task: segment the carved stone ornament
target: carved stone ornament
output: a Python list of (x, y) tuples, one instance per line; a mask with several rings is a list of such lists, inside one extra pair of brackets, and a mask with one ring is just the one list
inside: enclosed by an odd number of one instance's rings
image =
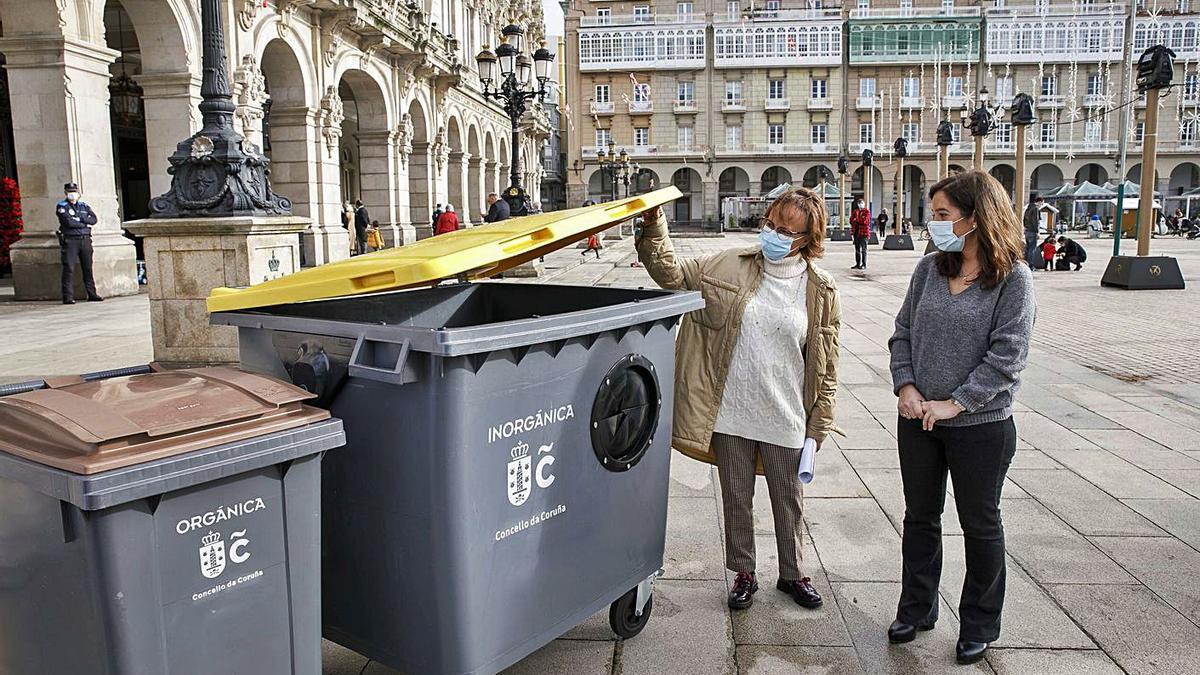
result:
[(253, 55), (245, 55), (242, 59), (242, 64), (234, 73), (234, 86), (236, 94), (237, 107), (235, 113), (242, 124), (242, 130), (259, 130), (259, 121), (264, 117), (263, 104), (266, 98), (266, 90), (265, 79)]
[(241, 0), (241, 6), (238, 12), (237, 17), (239, 28), (243, 31), (250, 31), (262, 10), (267, 5), (266, 0)]
[(344, 120), (344, 107), (335, 85), (328, 85), (325, 94), (321, 100), (321, 125), (322, 133), (326, 143), (327, 152), (331, 158), (335, 156), (342, 133), (341, 125)]
[(192, 138), (190, 153), (190, 157), (194, 159), (199, 159), (208, 157), (212, 155), (214, 151), (214, 144), (212, 140), (206, 136), (202, 135), (197, 135)]

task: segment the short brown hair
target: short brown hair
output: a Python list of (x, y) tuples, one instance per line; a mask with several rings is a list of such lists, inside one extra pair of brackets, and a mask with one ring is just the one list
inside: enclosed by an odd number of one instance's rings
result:
[[(973, 169), (953, 175), (934, 184), (929, 191), (930, 200), (941, 191), (967, 217), (974, 216), (981, 249), (979, 278), (984, 288), (993, 288), (1003, 282), (1023, 257), (1024, 245), (1021, 222), (1017, 219), (1011, 199), (1002, 184), (988, 173)], [(939, 274), (948, 277), (955, 277), (961, 272), (962, 253), (938, 252), (936, 261)]]
[(829, 218), (822, 198), (813, 190), (802, 187), (795, 187), (788, 190), (774, 200), (766, 210), (766, 217), (780, 209), (793, 208), (806, 218), (809, 234), (809, 241), (800, 251), (800, 256), (806, 260), (821, 258), (824, 253), (824, 245)]

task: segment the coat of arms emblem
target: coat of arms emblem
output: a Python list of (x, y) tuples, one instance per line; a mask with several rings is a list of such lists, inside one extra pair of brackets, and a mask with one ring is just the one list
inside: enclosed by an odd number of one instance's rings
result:
[(225, 569), (226, 563), (225, 543), (221, 539), (221, 534), (210, 532), (202, 538), (202, 544), (199, 550), (201, 572), (205, 578), (212, 579), (221, 575)]
[(512, 460), (508, 464), (507, 478), (508, 494), (508, 499), (513, 506), (520, 506), (527, 500), (531, 492), (532, 484), (532, 464), (528, 444), (521, 442), (510, 451)]

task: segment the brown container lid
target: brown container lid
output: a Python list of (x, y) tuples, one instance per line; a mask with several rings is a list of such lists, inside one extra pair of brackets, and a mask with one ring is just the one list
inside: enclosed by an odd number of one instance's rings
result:
[(301, 388), (269, 377), (226, 367), (171, 371), (66, 384), (0, 398), (0, 451), (78, 474), (93, 474), (309, 424), (329, 417), (329, 412), (300, 403), (314, 396)]

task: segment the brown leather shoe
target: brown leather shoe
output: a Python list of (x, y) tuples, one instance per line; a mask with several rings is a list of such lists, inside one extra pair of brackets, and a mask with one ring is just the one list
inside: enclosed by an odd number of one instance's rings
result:
[(822, 606), (823, 601), (821, 596), (812, 585), (810, 577), (804, 577), (797, 581), (788, 581), (780, 579), (777, 584), (777, 589), (791, 595), (795, 602), (805, 608), (814, 609)]
[(754, 573), (740, 572), (736, 575), (733, 586), (728, 595), (728, 604), (731, 609), (745, 609), (751, 606), (753, 602), (753, 594), (759, 589)]

